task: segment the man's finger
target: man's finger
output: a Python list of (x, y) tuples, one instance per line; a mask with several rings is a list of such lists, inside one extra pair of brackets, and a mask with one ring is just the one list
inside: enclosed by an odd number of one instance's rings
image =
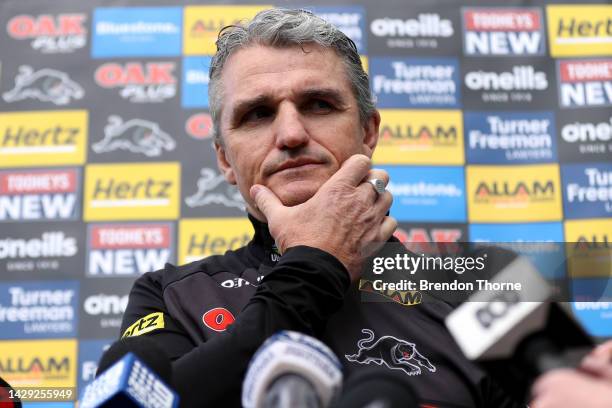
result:
[(334, 174), (330, 178), (325, 184), (345, 183), (354, 186), (358, 186), (363, 181), (371, 167), (371, 161), (366, 155), (357, 154), (350, 157), (344, 162), (339, 170)]
[(398, 222), (392, 217), (386, 216), (380, 226), (379, 239), (380, 242), (386, 242), (390, 238), (397, 228)]
[(370, 169), (364, 181), (375, 179), (379, 179), (383, 180), (385, 186), (387, 186), (389, 181), (389, 176), (388, 174), (385, 170), (373, 168), (371, 169)]
[(278, 198), (271, 190), (264, 186), (255, 184), (251, 187), (250, 192), (251, 197), (256, 204), (259, 209), (268, 220), (269, 222), (271, 214), (279, 210), (284, 207), (282, 203)]

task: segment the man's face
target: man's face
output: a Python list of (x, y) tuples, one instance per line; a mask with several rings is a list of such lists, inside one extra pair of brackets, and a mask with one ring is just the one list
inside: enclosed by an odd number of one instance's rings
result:
[(239, 50), (228, 59), (221, 76), (223, 99), (219, 123), (224, 146), (217, 146), (218, 163), (227, 181), (237, 185), (254, 215), (260, 215), (248, 193), (253, 184), (262, 184), (271, 189), (287, 207), (306, 202), (336, 172), (347, 158), (358, 153), (371, 156), (377, 140), (380, 118), (377, 111), (364, 125), (360, 120), (357, 103), (351, 89), (343, 62), (332, 50), (309, 44), (303, 47), (279, 48), (255, 45)]

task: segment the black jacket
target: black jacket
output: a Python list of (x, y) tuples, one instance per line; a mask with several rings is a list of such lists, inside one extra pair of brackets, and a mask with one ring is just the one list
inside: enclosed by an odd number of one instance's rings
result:
[[(128, 335), (147, 335), (159, 342), (172, 358), (174, 382), (183, 402), (182, 406), (214, 407), (239, 406), (242, 380), (251, 357), (267, 337), (282, 329), (296, 330), (322, 339), (339, 357), (345, 369), (345, 379), (355, 371), (375, 363), (404, 374), (425, 405), (435, 407), (518, 407), (496, 388), (484, 373), (464, 357), (444, 327), (443, 320), (452, 307), (444, 302), (430, 302), (409, 306), (370, 293), (367, 301), (362, 298), (363, 292), (350, 283), (347, 271), (337, 259), (324, 251), (304, 246), (290, 248), (281, 258), (275, 251), (274, 242), (265, 225), (250, 217), (255, 229), (254, 239), (245, 247), (179, 267), (167, 264), (163, 270), (145, 274), (134, 283), (120, 333)], [(412, 355), (397, 355), (396, 345), (410, 348)]]

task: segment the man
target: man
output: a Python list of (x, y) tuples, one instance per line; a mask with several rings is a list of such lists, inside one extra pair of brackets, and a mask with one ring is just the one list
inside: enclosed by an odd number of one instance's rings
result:
[(174, 379), (186, 406), (239, 406), (241, 381), (251, 356), (267, 337), (282, 329), (296, 330), (322, 339), (337, 353), (347, 374), (376, 364), (406, 375), (423, 402), (436, 407), (492, 407), (515, 406), (491, 385), (486, 376), (463, 357), (444, 327), (443, 319), (452, 309), (442, 302), (408, 306), (394, 301), (362, 303), (357, 285), (365, 254), (360, 251), (364, 243), (388, 241), (397, 225), (387, 214), (393, 200), (388, 192), (379, 193), (368, 180), (377, 179), (388, 182), (385, 171), (371, 169), (370, 159), (377, 143), (380, 117), (372, 102), (368, 81), (354, 44), (336, 28), (307, 12), (275, 9), (262, 12), (244, 27), (231, 26), (221, 32), (210, 70), (210, 108), (213, 119), (218, 166), (229, 183), (237, 185), (245, 200), (256, 234), (248, 246), (180, 267), (168, 265), (164, 270), (143, 275), (134, 285), (122, 327), (124, 335), (149, 335), (162, 344), (173, 358)]

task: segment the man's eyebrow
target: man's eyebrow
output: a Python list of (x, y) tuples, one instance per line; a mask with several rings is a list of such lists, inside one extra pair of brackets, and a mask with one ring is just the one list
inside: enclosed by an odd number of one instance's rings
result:
[(341, 107), (346, 105), (347, 103), (345, 98), (340, 91), (334, 88), (314, 88), (312, 89), (308, 89), (300, 93), (300, 98), (305, 99), (309, 99), (318, 98), (330, 100), (337, 104)]
[(261, 105), (267, 105), (271, 103), (272, 99), (266, 95), (260, 95), (253, 98), (243, 100), (236, 103), (232, 108), (230, 114), (230, 118), (235, 121), (241, 113), (246, 112), (255, 107)]

